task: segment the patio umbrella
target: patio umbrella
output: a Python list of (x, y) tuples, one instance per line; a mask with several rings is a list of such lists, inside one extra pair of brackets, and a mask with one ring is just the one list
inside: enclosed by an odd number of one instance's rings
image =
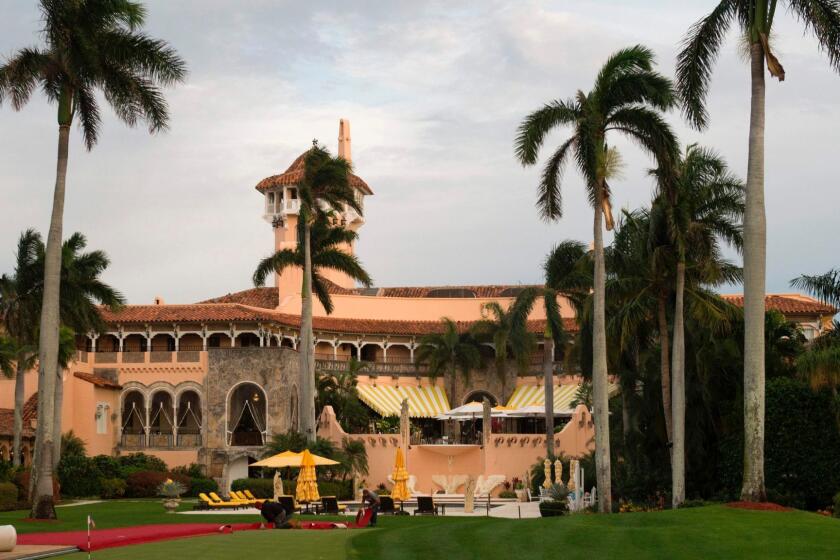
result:
[[(482, 417), (483, 413), (483, 404), (478, 402), (471, 402), (464, 405), (452, 409), (438, 417), (438, 419), (445, 420), (468, 420)], [(503, 417), (507, 416), (507, 408), (498, 406), (491, 409), (491, 417)]]
[(409, 475), (405, 466), (405, 461), (403, 452), (401, 447), (398, 447), (396, 453), (395, 464), (392, 476), (394, 484), (391, 494), (392, 499), (402, 502), (410, 498), (410, 495), (407, 486), (407, 482)]
[[(303, 454), (310, 452), (306, 451), (302, 453), (290, 451), (286, 451), (261, 460), (250, 465), (250, 467), (256, 467), (279, 468), (290, 467), (299, 468), (302, 464)], [(315, 466), (326, 466), (339, 464), (338, 462), (321, 456), (315, 455), (310, 453), (312, 459)]]
[(300, 502), (309, 503), (314, 502), (320, 499), (318, 490), (315, 466), (315, 462), (312, 454), (307, 450), (302, 451), (302, 458), (300, 466), (300, 472), (297, 479), (296, 494), (296, 500)]

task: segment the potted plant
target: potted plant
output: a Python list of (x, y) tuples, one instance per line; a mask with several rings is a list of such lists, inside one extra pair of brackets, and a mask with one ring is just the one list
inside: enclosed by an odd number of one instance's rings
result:
[(177, 481), (171, 479), (167, 479), (158, 487), (158, 494), (164, 498), (162, 502), (163, 506), (167, 513), (174, 513), (178, 508), (180, 504), (180, 497), (186, 490), (183, 484)]
[(513, 486), (516, 497), (520, 502), (526, 502), (529, 500), (527, 492), (523, 481), (516, 476), (512, 481)]
[(569, 492), (565, 485), (561, 484), (554, 484), (547, 490), (547, 499), (540, 502), (539, 507), (540, 513), (542, 517), (562, 516), (568, 512), (568, 498)]

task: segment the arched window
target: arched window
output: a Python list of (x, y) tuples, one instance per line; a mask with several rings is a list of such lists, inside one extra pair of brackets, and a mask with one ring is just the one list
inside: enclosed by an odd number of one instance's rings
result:
[(124, 395), (121, 413), (122, 441), (122, 445), (128, 447), (141, 447), (145, 446), (146, 438), (146, 410), (145, 397), (140, 391), (134, 390), (129, 390)]
[(156, 391), (152, 397), (149, 413), (150, 445), (156, 447), (169, 447), (173, 445), (174, 412), (173, 399), (171, 394), (166, 391)]
[(252, 382), (246, 382), (238, 385), (230, 394), (228, 402), (227, 431), (228, 446), (260, 446), (265, 444), (267, 419), (266, 410), (266, 395), (262, 388)]
[(184, 390), (178, 398), (177, 419), (178, 438), (177, 445), (183, 447), (196, 447), (201, 445), (202, 421), (202, 414), (200, 396), (195, 390)]

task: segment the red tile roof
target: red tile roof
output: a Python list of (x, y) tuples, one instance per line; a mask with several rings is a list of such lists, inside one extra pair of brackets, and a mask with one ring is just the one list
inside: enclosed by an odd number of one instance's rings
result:
[(75, 372), (74, 375), (75, 377), (91, 383), (99, 387), (111, 389), (122, 389), (122, 386), (107, 379), (97, 376), (82, 372)]
[(111, 323), (155, 323), (229, 321), (270, 321), (274, 316), (263, 309), (248, 307), (240, 304), (222, 303), (208, 303), (206, 304), (169, 305), (129, 305), (116, 312), (105, 309), (100, 310), (104, 321)]
[[(34, 437), (35, 433), (32, 427), (32, 421), (37, 419), (37, 393), (35, 393), (25, 402), (23, 410), (23, 422), (22, 437)], [(14, 409), (0, 408), (0, 435), (12, 437), (14, 433)]]
[(278, 307), (279, 303), (279, 294), (277, 288), (273, 287), (260, 287), (258, 288), (253, 288), (233, 293), (199, 302), (200, 304), (217, 303), (233, 303), (245, 305), (251, 307), (255, 307), (267, 309), (274, 309)]
[[(832, 306), (821, 302), (811, 297), (799, 294), (768, 294), (765, 299), (765, 308), (768, 310), (776, 310), (786, 315), (832, 315), (836, 314), (838, 310)], [(739, 307), (743, 307), (743, 295), (737, 294), (731, 295), (721, 295), (722, 298)]]
[[(261, 192), (272, 187), (285, 186), (291, 186), (299, 184), (303, 178), (304, 172), (304, 161), (307, 151), (298, 156), (284, 173), (277, 175), (270, 176), (262, 180), (256, 185), (256, 189)], [(367, 183), (355, 174), (350, 174), (350, 186), (358, 189), (368, 195), (372, 195), (373, 191), (367, 184)]]

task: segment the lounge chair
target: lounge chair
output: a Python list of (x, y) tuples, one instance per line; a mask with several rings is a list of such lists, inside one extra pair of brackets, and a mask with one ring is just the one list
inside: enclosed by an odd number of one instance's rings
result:
[(215, 500), (204, 493), (200, 493), (199, 496), (200, 502), (204, 507), (206, 509), (214, 509), (218, 510), (225, 509), (232, 509), (240, 506), (230, 502), (221, 501), (217, 496)]
[(250, 490), (246, 489), (243, 492), (247, 498), (254, 500), (261, 501), (265, 501), (256, 497)]
[(231, 497), (239, 500), (253, 506), (257, 504), (258, 500), (249, 498), (241, 491), (231, 491)]
[(221, 498), (214, 492), (210, 492), (209, 497), (218, 503), (230, 504), (231, 507), (240, 508), (247, 507), (248, 504), (238, 499), (230, 499), (226, 501)]
[(379, 513), (384, 514), (389, 514), (394, 515), (400, 510), (399, 506), (395, 505), (394, 500), (389, 496), (380, 496), (380, 506)]
[(434, 503), (434, 499), (430, 496), (417, 496), (417, 507), (414, 512), (414, 515), (438, 515), (438, 507)]
[(338, 504), (336, 496), (321, 496), (321, 513), (326, 514), (337, 515), (342, 513), (346, 510), (346, 506)]

